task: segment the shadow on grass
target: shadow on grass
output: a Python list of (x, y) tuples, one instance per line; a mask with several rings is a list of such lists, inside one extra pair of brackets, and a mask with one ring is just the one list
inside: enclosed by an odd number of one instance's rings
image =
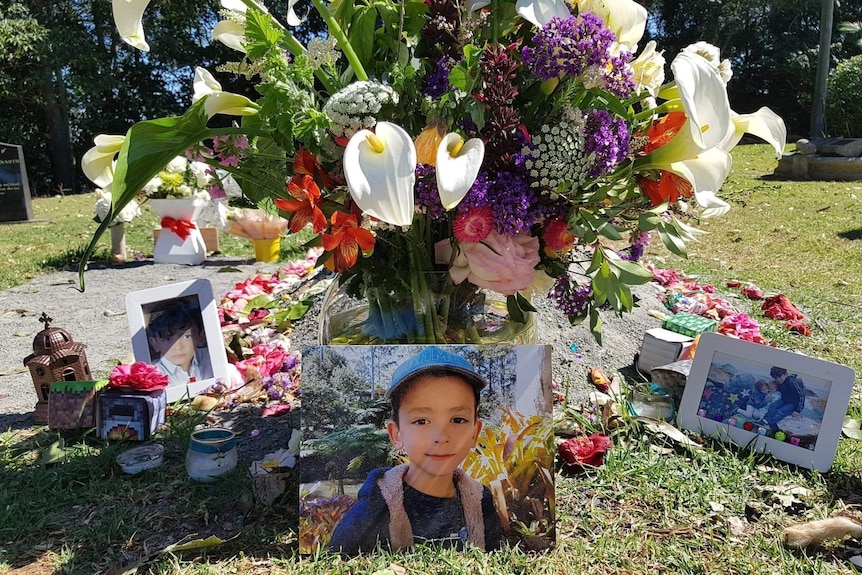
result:
[(862, 239), (862, 228), (855, 229), (849, 230), (843, 232), (839, 232), (838, 235), (841, 238), (849, 240), (854, 241)]
[[(140, 444), (108, 442), (95, 438), (92, 431), (59, 433), (42, 428), (31, 432), (13, 432), (0, 454), (0, 540), (4, 542), (0, 559), (14, 568), (44, 566), (46, 550), (58, 562), (53, 573), (94, 573), (160, 563), (164, 549), (173, 544), (216, 537), (225, 542), (221, 545), (181, 552), (185, 559), (245, 556), (265, 560), (274, 556), (295, 557), (298, 520), (298, 473), (293, 474), (286, 493), (267, 506), (255, 504), (247, 462), (241, 462), (235, 471), (210, 484), (191, 481), (185, 470), (183, 448), (166, 440), (165, 461), (160, 467), (133, 475), (123, 474), (114, 460), (121, 452)], [(41, 465), (41, 454), (61, 437), (64, 442), (64, 458), (59, 464)]]

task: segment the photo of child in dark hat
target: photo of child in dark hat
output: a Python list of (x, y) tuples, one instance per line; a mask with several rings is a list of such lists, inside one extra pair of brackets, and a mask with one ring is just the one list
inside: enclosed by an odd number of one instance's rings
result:
[(480, 392), (488, 383), (465, 358), (436, 347), (428, 347), (403, 363), (395, 370), (385, 396), (391, 402), (392, 416), (386, 427), (388, 435), (395, 448), (405, 453), (410, 463), (371, 470), (359, 492), (357, 501), (335, 527), (330, 546), (333, 551), (348, 555), (370, 550), (380, 543), (399, 550), (423, 541), (461, 548), (470, 545), (487, 550), (498, 548), (501, 540), (501, 524), (489, 489), (467, 475), (460, 466), (477, 442), (483, 423), (478, 417)]
[(213, 370), (202, 322), (201, 310), (195, 308), (189, 298), (177, 298), (155, 304), (149, 313), (149, 321), (146, 328), (152, 363), (169, 377), (169, 386), (182, 386), (192, 382), (202, 381), (213, 378)]

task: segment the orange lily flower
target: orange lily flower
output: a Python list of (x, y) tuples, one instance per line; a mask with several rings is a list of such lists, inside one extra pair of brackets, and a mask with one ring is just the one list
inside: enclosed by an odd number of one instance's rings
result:
[(287, 186), (287, 191), (296, 200), (290, 200), (279, 198), (274, 200), (277, 207), (281, 209), (292, 213), (289, 224), (291, 233), (296, 233), (311, 221), (314, 233), (319, 233), (325, 229), (327, 224), (326, 217), (318, 206), (321, 202), (321, 191), (311, 175), (295, 175)]
[(681, 129), (685, 123), (686, 117), (683, 112), (672, 112), (662, 117), (651, 125), (647, 131), (646, 135), (649, 139), (649, 143), (643, 148), (642, 154), (646, 155), (663, 146), (673, 139)]
[[(305, 149), (300, 149), (294, 161), (293, 168), (294, 175), (308, 175), (314, 177), (316, 180), (321, 182), (323, 186), (329, 188), (333, 187), (335, 183), (331, 176), (326, 172), (317, 160), (315, 156)], [(316, 177), (320, 176), (319, 180)]]
[(324, 249), (333, 253), (333, 257), (325, 262), (326, 267), (337, 272), (345, 272), (357, 262), (360, 248), (363, 252), (368, 252), (373, 249), (375, 241), (373, 234), (364, 228), (359, 227), (359, 220), (356, 215), (337, 211), (332, 214), (331, 221), (331, 233), (322, 233), (321, 238)]
[(659, 180), (655, 180), (648, 177), (637, 176), (637, 181), (642, 190), (647, 194), (653, 206), (658, 206), (666, 202), (672, 203), (677, 201), (680, 197), (689, 198), (693, 196), (693, 189), (690, 182), (678, 175), (668, 171), (661, 170)]

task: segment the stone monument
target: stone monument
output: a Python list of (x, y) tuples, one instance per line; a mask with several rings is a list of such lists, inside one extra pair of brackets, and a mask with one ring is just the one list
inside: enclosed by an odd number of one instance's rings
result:
[(0, 142), (0, 222), (11, 222), (32, 220), (33, 216), (30, 192), (22, 146), (10, 144)]
[(862, 138), (830, 138), (810, 140), (804, 139), (797, 141), (796, 151), (790, 154), (785, 154), (781, 159), (775, 171), (775, 176), (799, 180), (841, 180), (845, 181), (862, 180)]

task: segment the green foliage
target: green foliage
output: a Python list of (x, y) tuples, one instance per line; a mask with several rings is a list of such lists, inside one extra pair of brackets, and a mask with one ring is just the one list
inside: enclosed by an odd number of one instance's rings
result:
[(846, 137), (862, 137), (862, 54), (840, 63), (830, 76), (828, 83), (827, 114), (827, 130), (830, 135)]

